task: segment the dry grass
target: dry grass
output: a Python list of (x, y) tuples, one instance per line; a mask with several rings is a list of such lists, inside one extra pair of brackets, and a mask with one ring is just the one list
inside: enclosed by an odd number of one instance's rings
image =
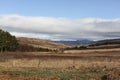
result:
[[(20, 69), (20, 70), (24, 69), (24, 70), (28, 68), (39, 69), (47, 68), (52, 69), (52, 68), (59, 69), (64, 71), (65, 70), (72, 70), (74, 69), (79, 71), (79, 70), (84, 72), (87, 68), (88, 69), (93, 72), (97, 72), (95, 71), (99, 70), (103, 72), (110, 70), (116, 69), (120, 70), (120, 49), (118, 48), (116, 49), (107, 49), (89, 50), (83, 50), (67, 51), (63, 52), (66, 54), (62, 54), (50, 53), (52, 52), (48, 53), (44, 52), (45, 53), (37, 52), (33, 52), (19, 53), (21, 52), (13, 53), (12, 52), (4, 53), (0, 54), (0, 64), (1, 70), (3, 67), (3, 71), (5, 70)], [(80, 79), (83, 80), (90, 80), (88, 79)], [(86, 76), (86, 73), (81, 74), (81, 75), (85, 74)], [(35, 79), (30, 79), (33, 80)]]
[(72, 51), (74, 50), (70, 51), (65, 51), (66, 54), (47, 53), (33, 52), (19, 53), (21, 52), (17, 53), (8, 52), (10, 53), (4, 53), (0, 54), (1, 58), (0, 56), (0, 66), (3, 67), (35, 67), (44, 68), (48, 67), (53, 68), (67, 68), (73, 66), (77, 67), (75, 68), (88, 67), (97, 66), (104, 67), (102, 66), (111, 67), (119, 67), (120, 65), (120, 50), (119, 48), (117, 49), (104, 49), (100, 50), (102, 49), (96, 50), (82, 50)]
[(0, 74), (0, 80), (61, 80), (63, 79), (53, 77), (49, 78), (41, 78), (33, 77), (35, 78), (31, 77), (28, 77), (24, 78), (26, 77), (21, 77), (15, 76), (7, 72), (4, 72)]
[(118, 61), (106, 61), (108, 60), (102, 61), (94, 61), (84, 60), (74, 59), (76, 60), (72, 59), (74, 60), (70, 59), (44, 59), (46, 60), (40, 59), (11, 59), (11, 60), (4, 62), (0, 62), (0, 67), (9, 68), (16, 68), (23, 67), (32, 68), (30, 67), (39, 68), (63, 68), (61, 69), (73, 68), (80, 69), (84, 67), (85, 68), (93, 68), (91, 67), (98, 68), (105, 68), (103, 67), (108, 68), (118, 68), (120, 66), (120, 62)]

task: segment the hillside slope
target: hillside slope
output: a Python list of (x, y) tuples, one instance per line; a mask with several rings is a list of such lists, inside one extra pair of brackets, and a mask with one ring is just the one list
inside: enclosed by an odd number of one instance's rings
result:
[(120, 48), (120, 39), (106, 39), (108, 40), (104, 40), (96, 41), (89, 45), (91, 49), (92, 48)]
[(64, 48), (69, 47), (65, 45), (60, 43), (56, 43), (48, 40), (44, 40), (40, 39), (32, 38), (18, 37), (17, 39), (19, 44), (25, 44), (30, 45), (36, 47), (44, 48), (55, 49), (56, 49)]
[(120, 44), (120, 39), (108, 39), (104, 40), (100, 40), (95, 42), (95, 44)]

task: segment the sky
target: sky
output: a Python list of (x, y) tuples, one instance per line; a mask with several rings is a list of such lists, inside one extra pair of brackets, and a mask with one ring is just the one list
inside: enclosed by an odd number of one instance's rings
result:
[(85, 39), (96, 40), (109, 39), (120, 38), (120, 9), (120, 0), (0, 0), (0, 28), (8, 31), (12, 34), (18, 37), (28, 37), (45, 39), (56, 40), (74, 40)]

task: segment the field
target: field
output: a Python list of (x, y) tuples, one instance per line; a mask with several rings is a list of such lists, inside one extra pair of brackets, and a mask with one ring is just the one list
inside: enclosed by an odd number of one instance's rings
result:
[(65, 53), (61, 53), (49, 52), (9, 52), (1, 53), (0, 56), (0, 80), (120, 80), (120, 48), (115, 48), (117, 49), (104, 49), (86, 50), (68, 50), (63, 52)]

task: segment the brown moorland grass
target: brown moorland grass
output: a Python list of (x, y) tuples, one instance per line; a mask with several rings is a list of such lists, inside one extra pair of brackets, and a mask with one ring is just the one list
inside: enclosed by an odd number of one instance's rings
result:
[(14, 67), (12, 66), (21, 67), (47, 67), (62, 68), (66, 68), (74, 65), (74, 66), (78, 67), (85, 66), (83, 67), (94, 65), (105, 66), (112, 67), (116, 66), (119, 67), (120, 65), (120, 49), (100, 49), (98, 50), (78, 50), (72, 51), (74, 50), (66, 51), (65, 50), (65, 54), (58, 54), (50, 52), (41, 52), (43, 53), (39, 52), (23, 52), (25, 53), (17, 52), (11, 52), (1, 53), (0, 56), (0, 66), (9, 67), (9, 66)]
[[(116, 70), (120, 71), (120, 48), (116, 48), (118, 49), (108, 49), (84, 50), (73, 50), (65, 51), (64, 53), (58, 54), (51, 52), (23, 52), (25, 53), (17, 52), (11, 52), (1, 53), (0, 56), (0, 65), (1, 69), (3, 68), (2, 72), (3, 71), (17, 69), (24, 72), (25, 70), (30, 68), (31, 69), (42, 69), (47, 68), (53, 70), (51, 69), (56, 69), (61, 70), (65, 73), (64, 71), (69, 70), (67, 71), (75, 70), (79, 71), (83, 71), (84, 73), (80, 74), (82, 73), (77, 72), (75, 73), (79, 76), (80, 75), (85, 75), (88, 74), (89, 72), (96, 73), (97, 71), (108, 72), (110, 70), (118, 69)], [(82, 79), (79, 80), (89, 80), (91, 79), (85, 79), (86, 78)], [(70, 79), (64, 78), (64, 80), (68, 80)], [(71, 73), (66, 73), (66, 75), (70, 74)], [(89, 75), (93, 75), (94, 74), (89, 74)], [(37, 70), (34, 72), (37, 74), (36, 72)], [(60, 75), (64, 75), (62, 74), (60, 73)], [(52, 72), (56, 72), (56, 70), (55, 71)], [(31, 73), (32, 72), (28, 73), (31, 74)], [(98, 77), (97, 74), (96, 77)], [(102, 72), (101, 75), (103, 74)], [(88, 77), (89, 78), (89, 76), (87, 75)], [(25, 79), (20, 79), (23, 80)], [(30, 79), (33, 80), (35, 79)], [(86, 72), (87, 70), (88, 72)], [(73, 80), (75, 80), (74, 78)]]

